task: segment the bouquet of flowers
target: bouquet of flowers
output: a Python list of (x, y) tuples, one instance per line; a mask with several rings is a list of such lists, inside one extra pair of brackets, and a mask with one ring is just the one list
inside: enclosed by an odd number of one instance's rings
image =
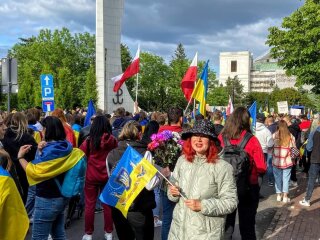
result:
[(156, 164), (164, 168), (169, 167), (172, 172), (178, 159), (181, 154), (183, 142), (181, 139), (179, 134), (175, 132), (172, 132), (168, 130), (162, 132), (157, 134), (153, 134), (151, 137), (152, 142), (148, 144), (148, 150), (149, 150), (153, 153), (153, 157), (155, 161)]

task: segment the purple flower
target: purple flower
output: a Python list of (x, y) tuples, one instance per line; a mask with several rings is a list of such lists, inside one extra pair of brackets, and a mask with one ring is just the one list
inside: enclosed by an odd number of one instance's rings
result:
[(156, 140), (157, 136), (157, 134), (152, 134), (150, 138), (152, 141)]

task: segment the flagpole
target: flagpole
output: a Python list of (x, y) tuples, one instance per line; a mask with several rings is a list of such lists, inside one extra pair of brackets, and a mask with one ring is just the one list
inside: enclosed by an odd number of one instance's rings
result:
[[(178, 187), (174, 185), (168, 180), (170, 179), (166, 178), (157, 168), (158, 173), (172, 186), (174, 187)], [(179, 194), (184, 200), (188, 200), (187, 199), (186, 197), (182, 195), (182, 192), (181, 194), (179, 190)]]
[(137, 73), (136, 82), (136, 96), (135, 101), (138, 102), (137, 100), (138, 96), (138, 83), (139, 85), (138, 80), (139, 73)]
[(186, 112), (189, 107), (191, 102), (193, 98), (191, 97), (185, 110), (184, 111), (184, 115), (186, 115)]

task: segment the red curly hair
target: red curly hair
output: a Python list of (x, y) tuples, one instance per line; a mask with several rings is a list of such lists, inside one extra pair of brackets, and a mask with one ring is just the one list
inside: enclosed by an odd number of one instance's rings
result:
[[(209, 144), (209, 151), (208, 149), (206, 156), (208, 164), (209, 163), (214, 163), (217, 161), (219, 152), (217, 147), (216, 146), (214, 141), (210, 139)], [(185, 157), (189, 162), (193, 162), (194, 158), (194, 157), (196, 154), (191, 145), (191, 138), (186, 139), (183, 144), (182, 152), (185, 156)]]

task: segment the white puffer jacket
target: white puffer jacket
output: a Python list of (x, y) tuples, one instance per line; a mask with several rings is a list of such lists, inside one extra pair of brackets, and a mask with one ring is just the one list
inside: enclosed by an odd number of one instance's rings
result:
[(233, 169), (230, 164), (220, 159), (215, 163), (207, 163), (205, 157), (196, 156), (192, 163), (187, 161), (183, 155), (178, 160), (172, 176), (172, 181), (180, 187), (183, 194), (189, 199), (200, 199), (202, 210), (198, 212), (193, 211), (186, 206), (183, 199), (179, 197), (173, 197), (168, 190), (168, 196), (171, 201), (177, 202), (173, 214), (173, 218), (169, 235), (169, 240), (193, 240), (222, 239), (224, 234), (224, 230), (226, 215), (233, 212), (236, 208), (238, 203), (236, 186), (233, 174)]

